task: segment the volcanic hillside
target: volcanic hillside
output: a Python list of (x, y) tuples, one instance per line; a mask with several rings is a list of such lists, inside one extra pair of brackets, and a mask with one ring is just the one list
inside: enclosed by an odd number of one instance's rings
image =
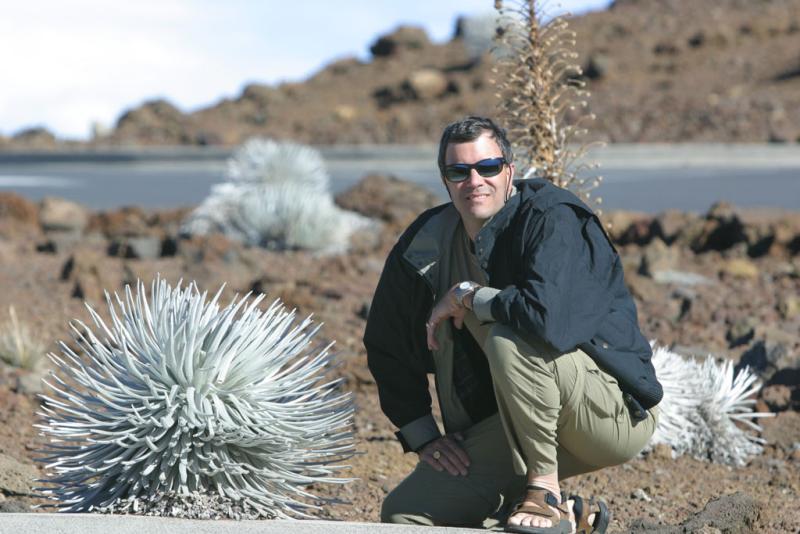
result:
[[(573, 18), (571, 27), (577, 32), (579, 60), (592, 95), (589, 109), (599, 117), (591, 127), (592, 137), (612, 142), (799, 142), (800, 132), (800, 0), (618, 0), (607, 10)], [(277, 86), (247, 85), (239, 96), (187, 114), (165, 100), (151, 101), (123, 113), (111, 133), (91, 142), (98, 145), (234, 145), (255, 134), (319, 144), (410, 143), (435, 142), (444, 124), (466, 114), (493, 114), (496, 103), (491, 77), (492, 57), (487, 53), (477, 56), (467, 50), (477, 41), (462, 18), (449, 42), (436, 45), (421, 28), (401, 27), (371, 43), (369, 61), (340, 57), (302, 83), (285, 83)], [(55, 147), (60, 143), (44, 130), (21, 132), (11, 139), (0, 139), (0, 146)]]

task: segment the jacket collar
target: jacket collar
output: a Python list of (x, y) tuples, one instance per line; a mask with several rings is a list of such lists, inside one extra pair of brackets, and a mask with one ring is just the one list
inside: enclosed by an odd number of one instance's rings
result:
[[(431, 287), (435, 287), (435, 278), (440, 259), (444, 253), (449, 253), (455, 231), (461, 222), (459, 215), (451, 201), (440, 212), (430, 218), (418, 231), (405, 251), (403, 256), (428, 283)], [(485, 271), (486, 267), (483, 263), (482, 256), (488, 258), (496, 235), (508, 227), (519, 205), (521, 196), (518, 190), (491, 220), (481, 229), (476, 237), (476, 253)], [(522, 181), (517, 181), (513, 184), (519, 189)]]
[(445, 252), (449, 252), (455, 231), (460, 223), (460, 216), (452, 203), (449, 203), (438, 213), (430, 218), (420, 229), (416, 234), (402, 256), (413, 266), (418, 273), (426, 279), (431, 288), (435, 287), (435, 283), (439, 261)]

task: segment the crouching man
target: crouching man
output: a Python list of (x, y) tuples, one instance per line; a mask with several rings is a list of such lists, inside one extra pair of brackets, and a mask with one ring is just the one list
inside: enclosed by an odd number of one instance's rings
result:
[[(573, 194), (539, 178), (514, 182), (513, 155), (504, 131), (488, 118), (470, 117), (447, 126), (440, 141), (438, 165), (451, 202), (426, 211), (403, 233), (388, 257), (372, 303), (364, 337), (369, 365), (378, 387), (382, 410), (397, 428), (402, 447), (419, 455), (417, 467), (388, 495), (382, 507), (383, 522), (478, 527), (505, 522), (508, 532), (604, 532), (610, 515), (603, 502), (562, 496), (558, 481), (630, 460), (644, 447), (655, 429), (662, 389), (655, 376), (649, 345), (639, 330), (634, 303), (624, 283), (621, 262), (593, 212)], [(444, 436), (432, 416), (427, 374), (433, 373), (444, 426)]]

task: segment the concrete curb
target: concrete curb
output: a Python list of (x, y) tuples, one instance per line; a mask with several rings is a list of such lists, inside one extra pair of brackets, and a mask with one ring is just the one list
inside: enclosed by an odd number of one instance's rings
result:
[(265, 520), (261, 521), (205, 520), (195, 520), (125, 515), (35, 513), (0, 513), (0, 533), (7, 534), (210, 534), (281, 534), (285, 533), (312, 534), (367, 534), (374, 533), (397, 534), (465, 534), (476, 533), (475, 529), (447, 527), (430, 527), (313, 520)]

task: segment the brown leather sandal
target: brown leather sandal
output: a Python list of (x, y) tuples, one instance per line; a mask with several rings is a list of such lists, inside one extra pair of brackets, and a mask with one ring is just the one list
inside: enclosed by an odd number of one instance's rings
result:
[[(571, 530), (571, 524), (569, 520), (569, 511), (566, 503), (560, 503), (557, 497), (549, 490), (529, 484), (526, 488), (526, 494), (515, 505), (509, 517), (517, 513), (524, 513), (551, 520), (551, 527), (538, 527), (507, 524), (504, 531), (521, 534), (569, 534)], [(558, 513), (553, 512), (551, 506), (557, 509)], [(523, 504), (528, 501), (533, 504)]]
[[(591, 498), (585, 503), (583, 499), (577, 495), (570, 495), (569, 499), (573, 501), (573, 511), (575, 516), (576, 526), (576, 534), (605, 534), (610, 521), (610, 513), (606, 505), (602, 500)], [(588, 517), (594, 513), (595, 515), (594, 521), (589, 524)]]

